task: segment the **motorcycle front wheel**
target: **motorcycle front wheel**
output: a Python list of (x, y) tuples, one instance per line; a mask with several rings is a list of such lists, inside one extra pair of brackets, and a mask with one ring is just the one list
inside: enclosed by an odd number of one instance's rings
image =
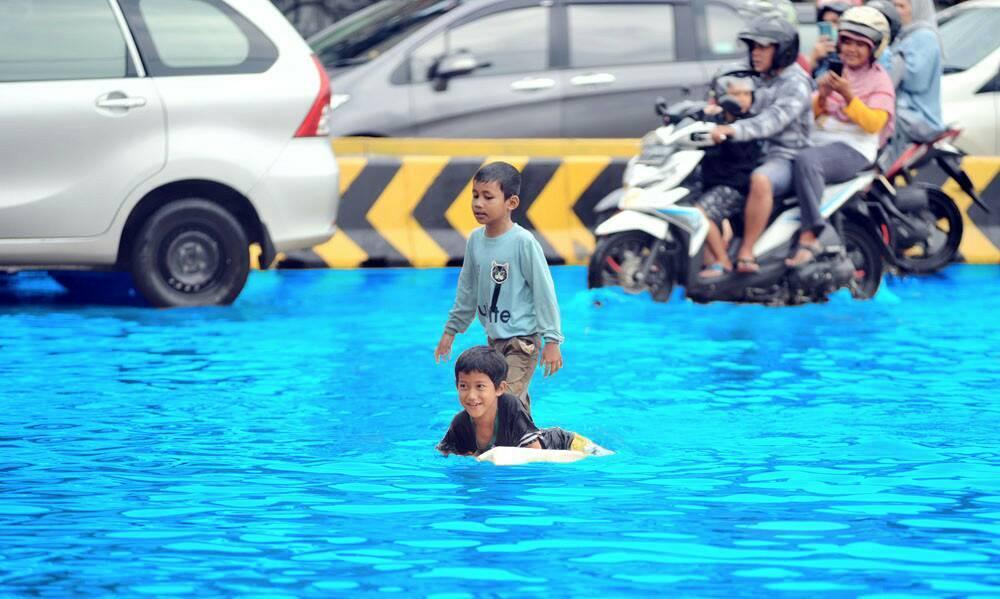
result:
[(657, 264), (647, 265), (655, 242), (653, 237), (641, 231), (627, 231), (614, 234), (600, 239), (590, 261), (588, 272), (588, 288), (619, 286), (627, 293), (638, 294), (648, 290), (655, 301), (664, 302), (668, 300), (673, 288), (673, 273), (668, 271), (665, 261), (660, 260)]
[(951, 262), (958, 250), (962, 238), (964, 226), (961, 213), (952, 199), (939, 188), (927, 188), (928, 209), (915, 216), (931, 225), (931, 234), (929, 238), (909, 248), (896, 248), (896, 260), (899, 267), (907, 273), (918, 274), (929, 274), (939, 270)]

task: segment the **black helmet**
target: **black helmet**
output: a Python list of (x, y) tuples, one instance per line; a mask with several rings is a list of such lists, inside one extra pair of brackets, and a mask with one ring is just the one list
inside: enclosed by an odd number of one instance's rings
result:
[(866, 5), (874, 8), (883, 14), (888, 22), (890, 29), (890, 42), (894, 41), (902, 27), (901, 17), (892, 0), (870, 0)]
[(833, 12), (839, 16), (843, 14), (851, 5), (849, 2), (841, 0), (829, 0), (827, 1), (818, 3), (817, 8), (817, 21), (822, 21), (823, 17), (826, 12)]
[(752, 51), (752, 44), (769, 45), (776, 45), (772, 67), (772, 71), (785, 68), (791, 65), (796, 61), (799, 51), (799, 39), (797, 28), (787, 21), (766, 16), (758, 16), (750, 21), (746, 30), (739, 34), (738, 39), (745, 42)]

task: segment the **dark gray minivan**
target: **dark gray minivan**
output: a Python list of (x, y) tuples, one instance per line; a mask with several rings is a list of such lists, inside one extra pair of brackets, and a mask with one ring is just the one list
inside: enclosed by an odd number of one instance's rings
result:
[(658, 95), (672, 102), (689, 95), (699, 99), (717, 66), (746, 56), (736, 37), (744, 22), (733, 0), (382, 0), (312, 36), (308, 41), (330, 73), (333, 95), (330, 125), (334, 135), (454, 137), (638, 137), (658, 124), (652, 107)]

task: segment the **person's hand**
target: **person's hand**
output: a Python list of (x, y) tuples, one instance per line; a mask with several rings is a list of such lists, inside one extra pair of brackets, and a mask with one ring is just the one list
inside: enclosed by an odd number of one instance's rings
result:
[(831, 71), (827, 73), (828, 77), (828, 84), (832, 91), (836, 92), (844, 98), (845, 102), (849, 104), (854, 98), (849, 81), (845, 78), (836, 74)]
[(821, 76), (817, 81), (818, 93), (819, 100), (825, 100), (833, 90), (830, 84), (830, 76), (832, 73), (828, 71)]
[(728, 138), (735, 136), (735, 130), (732, 126), (725, 125), (714, 127), (710, 133), (710, 137), (715, 144), (720, 144)]
[(555, 373), (563, 367), (563, 360), (559, 344), (552, 342), (546, 342), (541, 354), (541, 363), (544, 368), (544, 376), (548, 377)]
[(450, 358), (452, 345), (454, 340), (454, 335), (446, 332), (442, 336), (435, 351), (435, 359), (436, 363), (440, 363), (442, 361), (448, 361)]
[(836, 45), (830, 37), (823, 35), (821, 35), (814, 47), (811, 56), (813, 66), (817, 65), (822, 58), (836, 51)]
[(722, 113), (723, 109), (720, 105), (716, 104), (708, 104), (703, 110), (704, 114), (711, 116), (714, 116)]

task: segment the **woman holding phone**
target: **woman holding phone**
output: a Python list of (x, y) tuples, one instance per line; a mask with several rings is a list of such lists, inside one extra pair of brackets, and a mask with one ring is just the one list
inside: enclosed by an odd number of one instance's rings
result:
[(818, 237), (826, 223), (820, 213), (820, 202), (826, 184), (847, 181), (874, 161), (879, 148), (892, 131), (895, 106), (894, 86), (887, 72), (876, 60), (888, 44), (890, 33), (889, 25), (882, 13), (869, 6), (849, 8), (840, 18), (837, 47), (839, 56), (843, 63), (843, 74), (827, 71), (818, 81), (819, 89), (813, 99), (814, 128), (811, 138), (813, 146), (797, 152), (794, 165), (794, 183), (801, 212), (802, 225), (797, 248), (785, 263), (792, 267), (810, 262), (823, 250)]

